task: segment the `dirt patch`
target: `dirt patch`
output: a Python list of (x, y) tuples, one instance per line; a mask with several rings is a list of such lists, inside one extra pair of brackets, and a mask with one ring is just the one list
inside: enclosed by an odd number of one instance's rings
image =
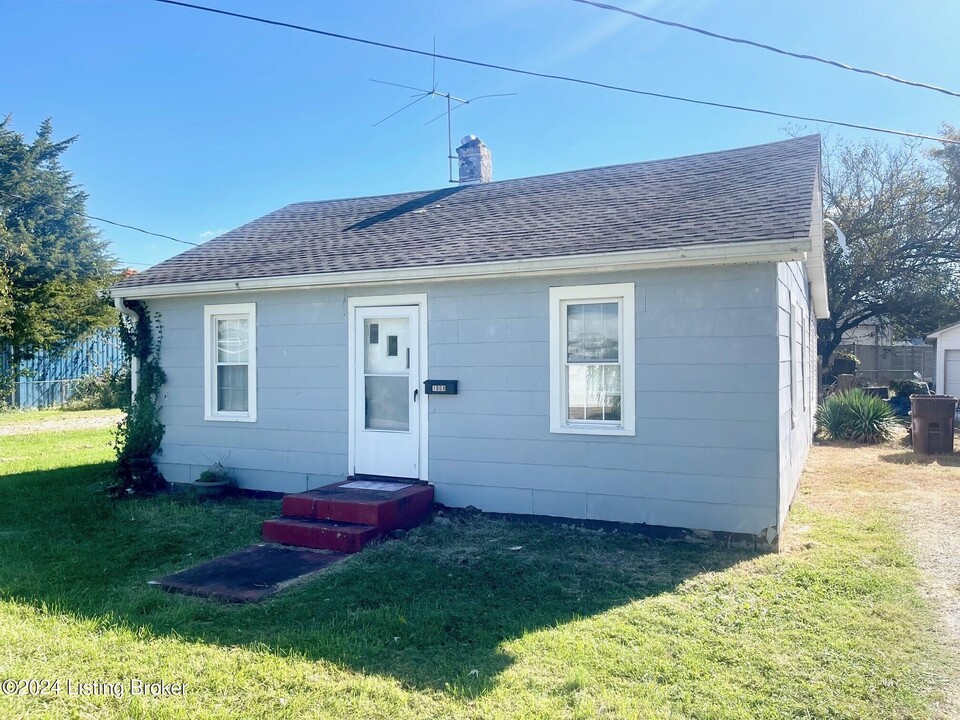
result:
[[(912, 548), (922, 576), (921, 592), (940, 614), (941, 626), (937, 641), (954, 660), (942, 679), (942, 688), (946, 696), (946, 706), (939, 709), (943, 717), (960, 717), (960, 456), (924, 456), (913, 453), (907, 444), (905, 430), (892, 442), (877, 446), (864, 446), (836, 443), (818, 445), (812, 449), (798, 494), (809, 507), (826, 512), (855, 512), (881, 508), (889, 510), (900, 524)], [(787, 530), (786, 544), (788, 550), (802, 547), (806, 540), (801, 526)]]
[(92, 414), (74, 413), (60, 413), (56, 415), (47, 417), (39, 417), (35, 420), (18, 418), (16, 422), (0, 425), (0, 436), (18, 435), (41, 432), (83, 430), (96, 429), (115, 426), (122, 416), (121, 411)]

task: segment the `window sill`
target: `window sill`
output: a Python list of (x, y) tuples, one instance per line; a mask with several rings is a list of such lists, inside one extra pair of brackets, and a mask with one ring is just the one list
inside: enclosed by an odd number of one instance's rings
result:
[(570, 434), (583, 435), (606, 436), (627, 436), (631, 437), (636, 436), (635, 430), (622, 427), (600, 426), (583, 426), (564, 425), (560, 426), (551, 426), (550, 432), (556, 434)]
[(215, 415), (204, 415), (204, 421), (211, 422), (239, 422), (252, 423), (257, 421), (256, 415), (246, 414), (226, 415), (228, 414), (219, 414)]

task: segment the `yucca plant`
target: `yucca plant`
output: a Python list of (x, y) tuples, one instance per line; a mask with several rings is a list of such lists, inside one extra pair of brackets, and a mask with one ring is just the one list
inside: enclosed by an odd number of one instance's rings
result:
[(887, 402), (878, 397), (866, 394), (858, 387), (829, 396), (816, 413), (817, 424), (829, 438), (837, 440), (847, 440), (863, 443), (874, 444), (887, 441), (891, 438), (895, 427), (895, 417)]

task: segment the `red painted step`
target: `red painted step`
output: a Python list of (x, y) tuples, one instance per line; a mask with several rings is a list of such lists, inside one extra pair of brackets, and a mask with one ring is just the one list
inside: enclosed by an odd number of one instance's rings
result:
[[(389, 488), (391, 484), (371, 483), (350, 478), (345, 481), (306, 492), (287, 495), (282, 500), (282, 517), (267, 520), (263, 526), (263, 540), (280, 544), (350, 553), (359, 551), (365, 544), (393, 530), (413, 528), (423, 522), (429, 515), (434, 495), (433, 486), (410, 484), (395, 490)], [(360, 487), (349, 487), (359, 482)]]
[(383, 534), (375, 526), (327, 521), (306, 520), (281, 517), (268, 520), (263, 524), (263, 537), (265, 541), (286, 545), (319, 549), (326, 549), (344, 553), (354, 553), (359, 551), (364, 545)]
[(395, 529), (409, 529), (418, 525), (428, 516), (433, 501), (434, 489), (428, 485), (410, 485), (397, 491), (385, 491), (358, 489), (343, 487), (357, 481), (349, 480), (306, 492), (287, 495), (283, 498), (282, 516), (373, 525), (385, 533)]

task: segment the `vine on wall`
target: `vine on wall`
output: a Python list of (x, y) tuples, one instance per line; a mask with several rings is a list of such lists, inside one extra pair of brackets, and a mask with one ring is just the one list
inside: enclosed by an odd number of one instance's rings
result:
[(159, 421), (160, 395), (166, 376), (158, 361), (163, 336), (159, 313), (151, 314), (144, 303), (133, 300), (126, 305), (138, 314), (140, 319), (135, 323), (125, 315), (120, 318), (120, 336), (128, 359), (137, 358), (139, 362), (139, 379), (135, 396), (125, 408), (125, 417), (118, 423), (115, 435), (115, 448), (117, 456), (116, 483), (111, 489), (116, 494), (153, 492), (163, 487), (165, 482), (152, 457), (159, 453), (165, 427)]

